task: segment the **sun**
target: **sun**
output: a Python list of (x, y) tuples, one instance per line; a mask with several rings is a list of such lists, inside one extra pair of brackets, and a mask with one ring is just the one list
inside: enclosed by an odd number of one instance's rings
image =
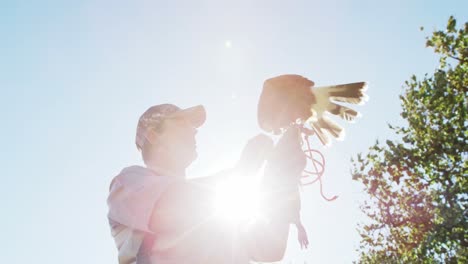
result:
[(215, 210), (215, 214), (218, 218), (228, 222), (234, 224), (255, 219), (260, 213), (260, 196), (257, 184), (247, 180), (229, 180), (222, 183), (217, 186), (214, 204)]

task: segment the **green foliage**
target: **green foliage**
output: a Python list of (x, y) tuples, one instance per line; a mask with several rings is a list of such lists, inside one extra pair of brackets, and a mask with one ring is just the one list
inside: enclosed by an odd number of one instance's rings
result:
[(361, 236), (360, 255), (360, 263), (468, 263), (468, 212), (467, 208), (468, 194), (468, 30), (468, 22), (458, 29), (455, 18), (450, 17), (445, 31), (434, 31), (427, 39), (426, 46), (432, 48), (440, 57), (440, 64), (432, 76), (426, 75), (420, 80), (414, 75), (405, 84), (405, 90), (400, 97), (403, 109), (401, 115), (407, 122), (407, 127), (389, 127), (398, 135), (400, 140), (391, 141), (387, 139), (386, 144), (376, 142), (365, 156), (359, 154), (353, 161), (353, 179), (361, 183), (369, 197), (360, 208), (370, 219), (370, 223), (362, 223), (358, 228)]

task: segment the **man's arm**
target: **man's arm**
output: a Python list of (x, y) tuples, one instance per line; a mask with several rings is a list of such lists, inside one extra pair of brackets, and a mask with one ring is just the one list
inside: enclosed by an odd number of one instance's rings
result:
[[(155, 206), (150, 224), (150, 229), (157, 233), (172, 231), (178, 233), (183, 233), (197, 227), (201, 223), (205, 221), (212, 216), (214, 209), (213, 205), (215, 194), (216, 185), (221, 181), (233, 175), (233, 171), (248, 173), (259, 168), (264, 159), (258, 159), (251, 155), (256, 152), (244, 151), (239, 164), (243, 164), (232, 171), (226, 171), (214, 176), (199, 178), (176, 184), (169, 188)], [(249, 226), (242, 235), (243, 242), (248, 252), (251, 259), (258, 261), (264, 261), (269, 262), (281, 260), (285, 253), (291, 219), (285, 211), (284, 205), (287, 201), (286, 195), (281, 195), (270, 201), (269, 205), (280, 206), (271, 211), (268, 217), (265, 221), (258, 221)], [(279, 169), (278, 173), (285, 174), (284, 168), (285, 162), (289, 165), (295, 158), (290, 156), (287, 150), (277, 148), (275, 158), (282, 158), (278, 165), (276, 161), (270, 162), (270, 169), (275, 170)], [(252, 160), (255, 164), (244, 164)], [(266, 156), (267, 151), (264, 151), (260, 154)], [(297, 172), (299, 168), (294, 168), (291, 170)], [(246, 171), (245, 168), (251, 168), (251, 170)]]
[(167, 190), (155, 205), (149, 225), (149, 229), (157, 233), (171, 231), (183, 232), (185, 230), (195, 227), (208, 218), (211, 217), (214, 211), (214, 200), (216, 188), (218, 183), (227, 179), (230, 175), (230, 170), (226, 170), (211, 176), (197, 178), (175, 183)]
[[(167, 191), (156, 205), (151, 220), (150, 229), (157, 233), (172, 232), (176, 234), (186, 234), (203, 223), (209, 220), (213, 215), (214, 209), (213, 204), (215, 193), (215, 187), (219, 181), (224, 180), (231, 175), (228, 171), (213, 176), (194, 179), (180, 184), (176, 184)], [(286, 215), (284, 205), (269, 214), (268, 219), (260, 219), (249, 226), (241, 235), (241, 240), (247, 250), (250, 259), (256, 261), (269, 262), (278, 261), (283, 258), (286, 248), (289, 232), (290, 220)], [(199, 243), (203, 243), (202, 239)]]
[(149, 225), (150, 229), (156, 232), (163, 232), (169, 230), (175, 230), (180, 231), (188, 228), (192, 228), (213, 215), (214, 211), (214, 201), (217, 185), (231, 177), (236, 177), (250, 175), (254, 175), (262, 165), (267, 154), (270, 153), (273, 147), (273, 141), (267, 136), (261, 134), (254, 137), (248, 141), (235, 168), (222, 171), (214, 175), (206, 177), (202, 177), (179, 182), (170, 187), (156, 204)]
[(272, 155), (270, 155), (266, 168), (262, 186), (265, 190), (266, 197), (264, 206), (267, 213), (267, 217), (266, 221), (259, 220), (248, 228), (245, 233), (245, 239), (250, 257), (256, 261), (268, 262), (279, 261), (284, 257), (289, 233), (289, 229), (290, 223), (297, 220), (300, 208), (300, 199), (297, 187), (300, 176), (306, 165), (306, 158), (300, 144), (300, 131), (293, 127), (287, 130), (278, 142)]

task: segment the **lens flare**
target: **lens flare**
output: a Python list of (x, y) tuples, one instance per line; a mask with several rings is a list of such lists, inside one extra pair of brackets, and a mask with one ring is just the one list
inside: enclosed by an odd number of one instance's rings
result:
[(257, 184), (244, 180), (230, 180), (220, 184), (217, 186), (214, 204), (217, 217), (227, 222), (236, 224), (244, 221), (248, 221), (253, 219), (259, 215), (260, 205), (260, 197)]

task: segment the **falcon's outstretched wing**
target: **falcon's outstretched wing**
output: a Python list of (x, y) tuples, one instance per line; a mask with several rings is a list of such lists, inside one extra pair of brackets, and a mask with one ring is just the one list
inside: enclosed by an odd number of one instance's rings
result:
[(350, 122), (354, 121), (359, 116), (359, 112), (338, 103), (359, 104), (364, 103), (368, 98), (365, 92), (367, 88), (367, 82), (362, 82), (320, 87), (313, 87), (315, 83), (299, 75), (282, 75), (266, 80), (264, 84), (258, 107), (258, 119), (260, 127), (268, 132), (280, 133), (282, 129), (286, 128), (299, 120), (304, 123), (310, 125), (313, 129), (322, 143), (326, 145), (330, 144), (330, 135), (340, 140), (344, 135), (344, 129), (323, 113), (328, 112)]
[(342, 139), (344, 136), (344, 129), (323, 113), (328, 112), (352, 123), (360, 114), (356, 111), (343, 105), (337, 104), (340, 102), (351, 104), (362, 104), (369, 99), (365, 93), (367, 86), (367, 82), (356, 82), (358, 83), (353, 83), (330, 86), (318, 87), (311, 89), (317, 101), (310, 107), (312, 114), (310, 118), (307, 121), (314, 130), (322, 143), (325, 145), (330, 145), (330, 139), (327, 133), (337, 139)]

